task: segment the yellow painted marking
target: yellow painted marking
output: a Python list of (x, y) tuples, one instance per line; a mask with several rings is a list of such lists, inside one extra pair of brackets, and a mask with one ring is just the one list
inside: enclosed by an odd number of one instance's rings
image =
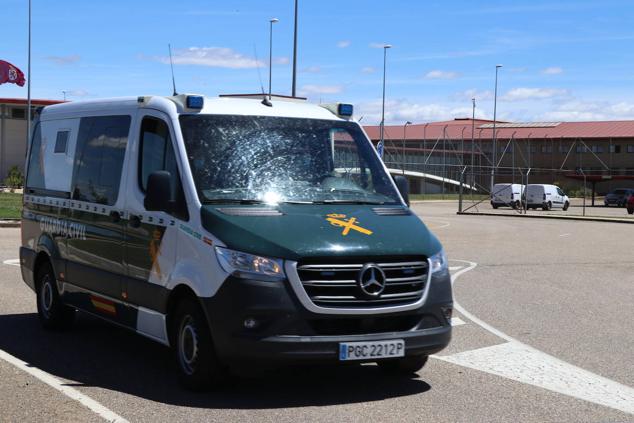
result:
[(331, 225), (344, 228), (341, 235), (345, 236), (349, 233), (351, 229), (370, 236), (373, 232), (360, 226), (356, 225), (357, 220), (354, 216), (348, 219), (345, 219), (345, 215), (337, 214), (329, 214), (326, 219)]

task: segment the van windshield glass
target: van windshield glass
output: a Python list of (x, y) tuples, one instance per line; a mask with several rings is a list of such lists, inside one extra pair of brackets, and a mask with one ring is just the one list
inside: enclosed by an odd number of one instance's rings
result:
[(180, 123), (190, 165), (201, 203), (225, 202), (258, 203), (296, 202), (301, 203), (331, 203), (400, 204), (400, 199), (389, 176), (385, 171), (373, 148), (357, 124), (342, 121), (254, 116), (216, 115), (181, 115)]

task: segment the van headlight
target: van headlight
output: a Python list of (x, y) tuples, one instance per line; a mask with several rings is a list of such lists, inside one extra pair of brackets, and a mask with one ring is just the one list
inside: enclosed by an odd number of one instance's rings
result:
[(227, 273), (240, 277), (256, 276), (261, 278), (263, 276), (274, 279), (281, 279), (285, 277), (283, 266), (283, 260), (258, 256), (221, 247), (215, 247), (216, 255), (221, 266)]
[(430, 257), (431, 269), (432, 274), (439, 272), (446, 271), (448, 270), (447, 258), (443, 248), (437, 253)]

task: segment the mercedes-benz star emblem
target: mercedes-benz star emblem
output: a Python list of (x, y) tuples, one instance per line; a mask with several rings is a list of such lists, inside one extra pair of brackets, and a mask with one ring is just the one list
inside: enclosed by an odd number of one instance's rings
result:
[(386, 279), (385, 274), (381, 268), (377, 265), (372, 263), (368, 263), (363, 266), (358, 275), (358, 283), (361, 293), (365, 298), (372, 299), (379, 297), (385, 288)]

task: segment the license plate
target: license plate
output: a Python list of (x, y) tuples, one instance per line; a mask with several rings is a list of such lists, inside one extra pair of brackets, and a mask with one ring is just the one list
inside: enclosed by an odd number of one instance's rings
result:
[(405, 345), (404, 340), (388, 340), (384, 341), (361, 342), (339, 343), (339, 361), (358, 360), (376, 359), (398, 357), (403, 357), (405, 352)]

